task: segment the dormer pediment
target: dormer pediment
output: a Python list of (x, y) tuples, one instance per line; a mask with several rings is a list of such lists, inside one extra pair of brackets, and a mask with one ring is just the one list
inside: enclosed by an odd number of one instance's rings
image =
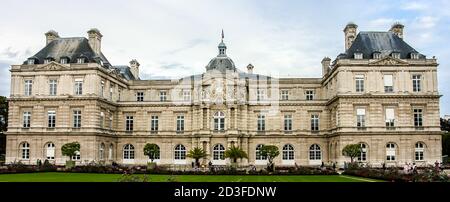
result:
[(37, 67), (33, 70), (38, 71), (47, 71), (64, 70), (68, 70), (72, 69), (67, 65), (65, 65), (55, 62), (56, 61), (52, 61), (47, 64), (40, 66)]
[(369, 65), (376, 66), (400, 66), (409, 65), (409, 63), (399, 59), (388, 56), (390, 57), (386, 57), (373, 62), (369, 63)]

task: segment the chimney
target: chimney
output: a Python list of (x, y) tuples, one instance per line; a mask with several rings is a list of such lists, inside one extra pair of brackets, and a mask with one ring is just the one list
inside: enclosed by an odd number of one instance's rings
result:
[(323, 59), (321, 63), (322, 63), (322, 74), (324, 77), (327, 73), (328, 75), (328, 73), (330, 69), (331, 59), (327, 57), (323, 58)]
[(397, 22), (395, 23), (394, 23), (389, 31), (392, 32), (400, 38), (403, 39), (404, 24), (403, 26), (401, 23)]
[(102, 35), (98, 29), (94, 28), (92, 28), (87, 32), (88, 34), (89, 39), (89, 43), (94, 52), (99, 55), (101, 54), (101, 40), (103, 35)]
[(253, 74), (253, 72), (254, 66), (251, 64), (250, 64), (247, 66), (248, 74)]
[(59, 36), (57, 32), (53, 30), (48, 31), (46, 34), (45, 32), (46, 40), (46, 45), (47, 45), (52, 41), (58, 38), (59, 38)]
[(130, 69), (132, 73), (135, 78), (135, 79), (139, 79), (139, 67), (140, 65), (136, 59), (134, 59), (130, 61)]
[(343, 31), (344, 31), (345, 35), (345, 51), (346, 51), (350, 48), (354, 41), (357, 35), (357, 27), (358, 27), (355, 23), (351, 22), (349, 23), (348, 23)]

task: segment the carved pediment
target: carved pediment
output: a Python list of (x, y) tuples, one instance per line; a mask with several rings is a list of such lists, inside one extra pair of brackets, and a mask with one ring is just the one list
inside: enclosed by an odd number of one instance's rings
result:
[(48, 71), (57, 70), (55, 71), (60, 70), (69, 70), (70, 68), (68, 66), (60, 64), (61, 63), (57, 63), (53, 61), (45, 65), (38, 67), (37, 67), (33, 70), (40, 71)]
[(406, 65), (410, 64), (402, 60), (390, 57), (387, 57), (382, 59), (369, 63), (369, 65), (380, 66), (396, 66), (402, 65)]

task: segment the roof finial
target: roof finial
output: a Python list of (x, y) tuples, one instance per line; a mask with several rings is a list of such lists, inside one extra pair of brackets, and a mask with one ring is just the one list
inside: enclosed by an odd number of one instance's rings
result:
[(223, 43), (224, 36), (224, 32), (222, 28), (222, 34), (221, 39), (222, 37), (222, 41)]

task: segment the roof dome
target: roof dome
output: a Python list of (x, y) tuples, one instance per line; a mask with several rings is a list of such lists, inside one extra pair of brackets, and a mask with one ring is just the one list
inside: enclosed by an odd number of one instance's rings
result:
[(224, 35), (222, 30), (222, 40), (218, 46), (219, 52), (219, 54), (209, 62), (206, 68), (207, 71), (212, 70), (218, 70), (222, 72), (224, 72), (227, 70), (237, 71), (236, 70), (235, 65), (231, 58), (229, 58), (226, 54), (226, 50), (227, 48), (224, 42), (223, 41)]

